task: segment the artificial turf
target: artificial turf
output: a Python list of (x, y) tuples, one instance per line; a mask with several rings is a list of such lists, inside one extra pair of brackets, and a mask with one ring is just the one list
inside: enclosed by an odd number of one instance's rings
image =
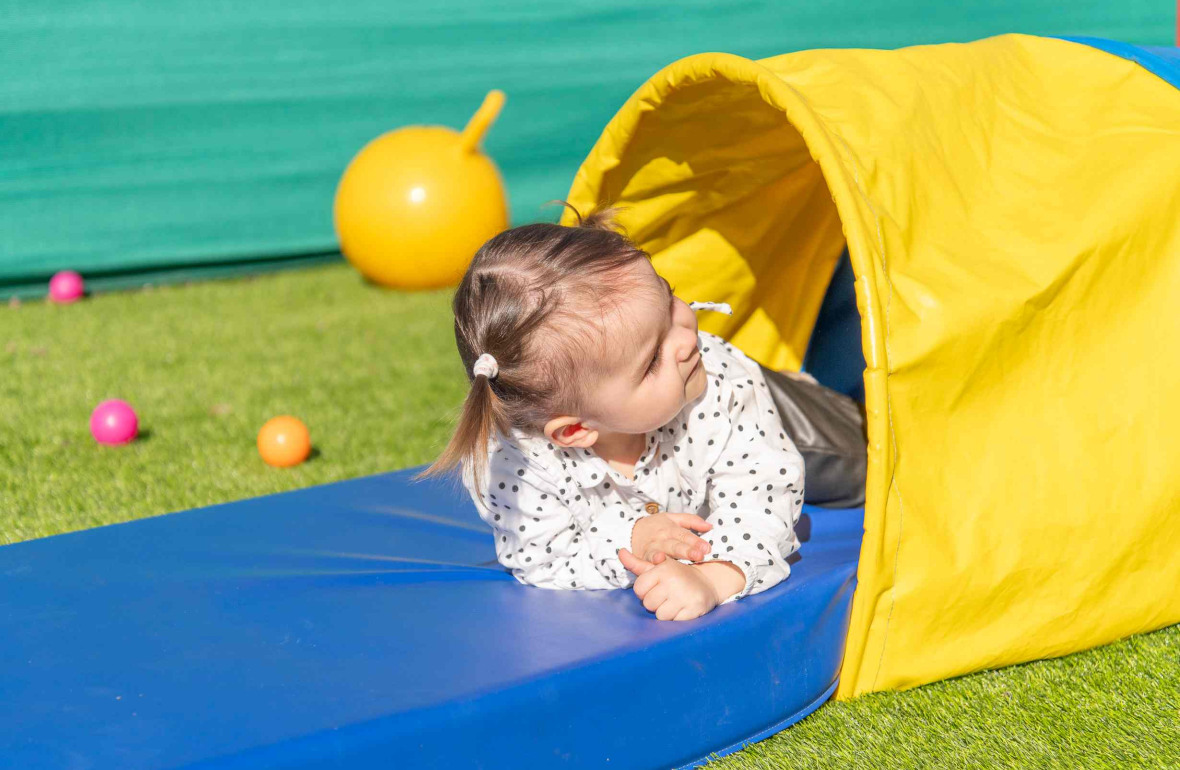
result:
[[(453, 345), (448, 292), (396, 293), (368, 286), (343, 264), (258, 278), (101, 295), (67, 307), (35, 302), (0, 308), (0, 544), (400, 468), (429, 461), (444, 442), (467, 385)], [(1180, 767), (1180, 625), (1082, 653), (966, 676), (902, 692), (873, 694), (850, 702), (829, 702), (794, 727), (713, 764), (717, 768), (885, 767), (1072, 768)], [(316, 452), (311, 461), (293, 469), (272, 469), (260, 462), (253, 442), (258, 429), (271, 415), (296, 414), (309, 426)], [(122, 398), (135, 405), (141, 420), (141, 438), (125, 448), (99, 448), (87, 432), (90, 409), (104, 398)]]
[[(339, 265), (258, 278), (99, 295), (77, 305), (56, 306), (41, 302), (0, 309), (5, 376), (0, 384), (0, 543), (344, 479), (425, 462), (442, 444), (456, 406), (461, 402), (465, 380), (454, 345), (446, 292), (391, 294), (362, 284), (350, 270)], [(316, 453), (312, 461), (292, 469), (273, 469), (260, 462), (255, 443), (258, 430), (268, 418), (282, 414), (296, 415), (308, 425)], [(138, 411), (141, 435), (132, 445), (116, 448), (98, 446), (89, 435), (88, 420), (94, 405), (107, 398), (123, 398)]]

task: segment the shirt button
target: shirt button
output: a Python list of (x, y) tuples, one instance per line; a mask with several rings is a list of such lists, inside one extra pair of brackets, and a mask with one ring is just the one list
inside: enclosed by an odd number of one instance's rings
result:
[(647, 513), (653, 515), (659, 512), (659, 505), (654, 502), (649, 502), (644, 506)]

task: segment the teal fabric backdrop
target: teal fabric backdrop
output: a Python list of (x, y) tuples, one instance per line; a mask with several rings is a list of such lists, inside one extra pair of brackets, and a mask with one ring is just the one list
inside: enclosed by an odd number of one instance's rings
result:
[(616, 108), (654, 71), (681, 56), (704, 51), (726, 51), (754, 58), (813, 47), (884, 47), (967, 40), (1009, 31), (1056, 35), (1098, 35), (1139, 44), (1170, 45), (1177, 22), (1172, 0), (997, 0), (969, 4), (939, 0), (815, 0), (811, 2), (648, 2), (499, 0), (313, 2), (309, 0), (47, 0), (41, 3), (0, 1), (0, 295), (43, 293), (45, 279), (58, 268), (80, 269), (97, 288), (262, 269), (336, 257), (330, 202), (341, 170), (363, 143), (388, 130), (414, 122), (462, 126), (490, 87), (506, 91), (508, 105), (484, 144), (505, 175), (515, 223), (555, 218), (558, 212), (541, 204), (566, 192), (573, 173)]

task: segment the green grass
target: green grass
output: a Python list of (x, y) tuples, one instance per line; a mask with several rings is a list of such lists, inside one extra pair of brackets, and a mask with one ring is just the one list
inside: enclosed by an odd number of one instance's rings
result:
[[(247, 280), (218, 282), (98, 296), (78, 305), (60, 307), (38, 302), (0, 309), (0, 354), (4, 372), (0, 392), (0, 543), (18, 540), (385, 471), (428, 461), (442, 444), (466, 383), (449, 324), (449, 292), (393, 294), (365, 285), (342, 265)], [(277, 414), (294, 414), (308, 425), (318, 457), (298, 468), (282, 470), (265, 466), (256, 453), (255, 438), (263, 422)], [(105, 398), (124, 398), (136, 408), (144, 438), (124, 448), (101, 447), (91, 439), (88, 427), (90, 410)]]
[[(259, 278), (100, 296), (67, 308), (34, 303), (0, 309), (0, 544), (425, 463), (443, 444), (466, 385), (453, 345), (447, 292), (408, 294), (387, 292), (365, 285), (344, 265)], [(1180, 767), (1180, 627), (1175, 626), (1084, 653), (966, 676), (900, 693), (879, 693), (846, 703), (831, 702), (787, 731), (714, 763), (717, 768), (969, 767), (992, 768), (1073, 767)], [(253, 441), (263, 421), (283, 412), (306, 421), (319, 456), (296, 469), (274, 470), (259, 461)], [(96, 446), (88, 434), (88, 416), (95, 403), (110, 397), (125, 398), (137, 408), (145, 436), (130, 446), (113, 449)]]

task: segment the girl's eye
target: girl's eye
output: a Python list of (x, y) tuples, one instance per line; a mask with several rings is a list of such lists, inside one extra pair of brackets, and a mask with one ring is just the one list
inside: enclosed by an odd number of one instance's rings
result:
[(660, 360), (660, 350), (658, 350), (650, 363), (646, 373), (648, 375), (652, 375), (657, 371)]
[[(645, 376), (649, 376), (655, 373), (658, 369), (660, 361), (660, 354), (662, 351), (662, 346), (660, 350), (658, 348), (646, 372)], [(675, 292), (675, 287), (669, 284), (670, 291), (674, 296)]]

